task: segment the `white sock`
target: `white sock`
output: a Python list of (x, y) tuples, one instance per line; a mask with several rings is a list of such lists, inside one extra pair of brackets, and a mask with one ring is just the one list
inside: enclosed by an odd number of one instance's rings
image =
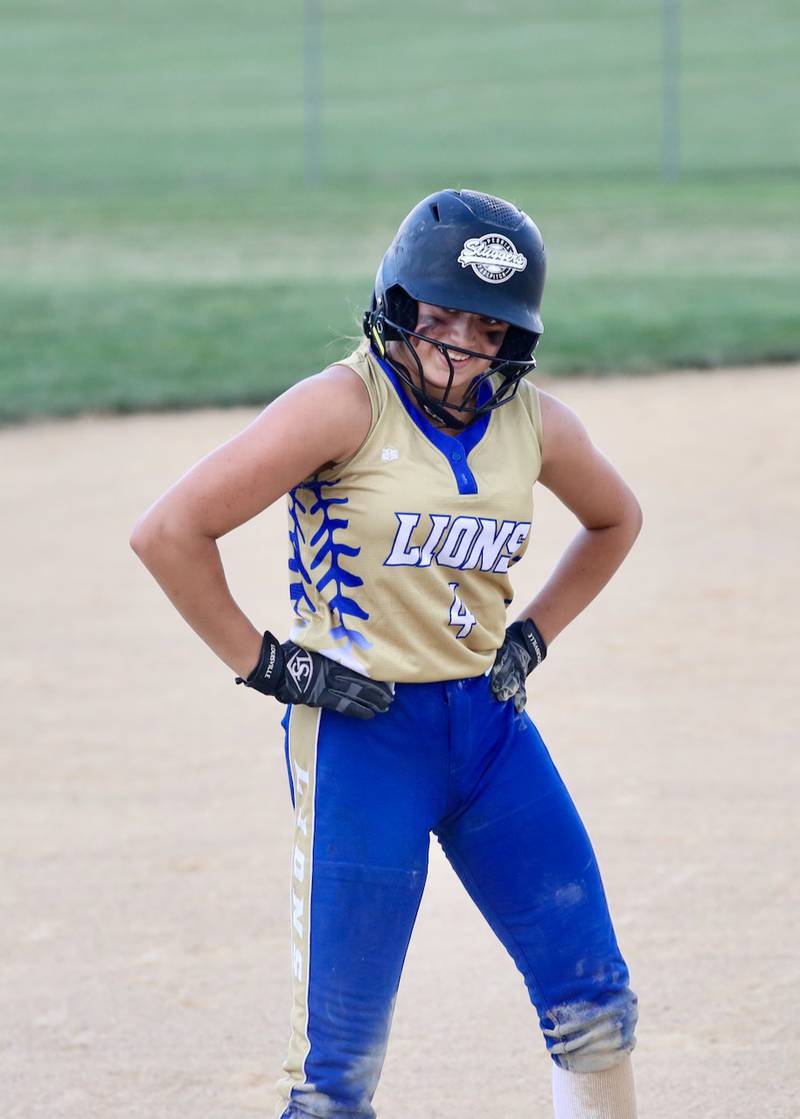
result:
[(553, 1062), (552, 1090), (555, 1119), (637, 1119), (637, 1112), (631, 1058), (627, 1053), (623, 1060), (615, 1066), (607, 1070), (587, 1072), (575, 1072), (564, 1070)]

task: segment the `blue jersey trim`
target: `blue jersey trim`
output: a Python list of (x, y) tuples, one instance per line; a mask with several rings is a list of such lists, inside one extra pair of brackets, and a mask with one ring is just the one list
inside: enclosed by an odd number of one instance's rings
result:
[[(421, 432), (445, 458), (454, 476), (460, 495), (479, 493), (477, 481), (468, 464), (468, 456), (486, 433), (492, 414), (487, 413), (471, 423), (468, 427), (453, 437), (436, 428), (420, 410), (411, 401), (404, 390), (397, 375), (388, 363), (373, 351), (370, 351), (390, 381), (410, 418)], [(477, 403), (482, 404), (491, 394), (491, 387), (487, 379), (479, 388)]]

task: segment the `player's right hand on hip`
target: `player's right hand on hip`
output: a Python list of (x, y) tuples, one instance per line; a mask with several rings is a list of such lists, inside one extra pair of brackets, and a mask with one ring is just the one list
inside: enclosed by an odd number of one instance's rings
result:
[(512, 699), (517, 712), (521, 714), (526, 704), (526, 678), (546, 657), (547, 647), (541, 634), (533, 621), (528, 618), (513, 623), (507, 628), (503, 644), (497, 653), (495, 661), (490, 673), (490, 686), (495, 697), (502, 702)]
[(264, 634), (258, 663), (246, 679), (237, 676), (236, 682), (277, 698), (284, 703), (321, 707), (360, 719), (370, 719), (377, 713), (386, 712), (394, 697), (391, 684), (372, 680), (342, 665), (319, 653), (307, 651), (289, 640), (281, 644), (268, 630)]

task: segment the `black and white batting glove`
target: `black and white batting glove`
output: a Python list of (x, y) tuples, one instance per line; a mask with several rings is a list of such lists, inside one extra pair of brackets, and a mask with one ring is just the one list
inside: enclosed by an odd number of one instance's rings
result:
[(386, 712), (394, 697), (391, 685), (372, 680), (318, 653), (305, 650), (291, 641), (281, 643), (269, 632), (265, 632), (257, 665), (246, 679), (237, 676), (235, 682), (275, 697), (285, 704), (302, 704), (312, 707), (321, 707), (360, 719), (370, 719), (377, 713)]
[(495, 661), (490, 673), (490, 686), (495, 697), (502, 702), (512, 699), (517, 712), (521, 714), (526, 704), (526, 677), (546, 658), (547, 646), (535, 623), (528, 618), (513, 623), (507, 628), (503, 644), (497, 653)]

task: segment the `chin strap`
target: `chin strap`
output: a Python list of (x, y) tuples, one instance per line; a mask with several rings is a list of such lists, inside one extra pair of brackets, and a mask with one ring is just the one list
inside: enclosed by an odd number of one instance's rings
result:
[[(443, 406), (437, 404), (429, 398), (406, 376), (402, 379), (408, 384), (420, 408), (437, 426), (453, 428), (457, 430), (464, 430), (475, 420), (474, 414), (469, 420), (464, 421), (455, 416)], [(392, 363), (392, 368), (397, 372), (397, 367)]]

